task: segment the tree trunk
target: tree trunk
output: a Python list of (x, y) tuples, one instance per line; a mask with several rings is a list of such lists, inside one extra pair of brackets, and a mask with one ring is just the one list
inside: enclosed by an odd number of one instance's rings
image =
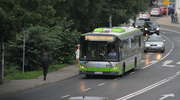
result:
[(5, 50), (4, 42), (2, 40), (1, 45), (1, 54), (2, 54), (1, 58), (1, 62), (0, 75), (0, 84), (2, 84), (4, 79), (4, 58), (5, 54), (4, 50)]

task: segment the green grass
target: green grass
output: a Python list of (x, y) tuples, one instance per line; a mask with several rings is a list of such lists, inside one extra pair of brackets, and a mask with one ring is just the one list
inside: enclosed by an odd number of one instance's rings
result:
[[(15, 71), (15, 73), (10, 73), (8, 74), (7, 72), (7, 75), (5, 77), (6, 80), (14, 80), (29, 79), (33, 79), (38, 77), (42, 75), (42, 69), (40, 70), (41, 69), (38, 70), (29, 72), (25, 72), (23, 73), (19, 71)], [(67, 64), (63, 64), (59, 65), (55, 65), (49, 66), (49, 67), (48, 71), (51, 72), (56, 71), (62, 68), (67, 66)]]

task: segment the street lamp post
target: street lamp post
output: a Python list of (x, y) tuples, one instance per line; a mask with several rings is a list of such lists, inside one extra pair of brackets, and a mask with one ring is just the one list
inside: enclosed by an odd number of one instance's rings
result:
[(24, 34), (23, 41), (23, 58), (22, 71), (24, 74), (25, 64), (25, 56), (26, 48), (25, 50), (26, 46), (26, 32), (23, 28), (23, 34), (24, 32), (23, 36)]
[(112, 28), (112, 15), (110, 15), (109, 18), (109, 27)]

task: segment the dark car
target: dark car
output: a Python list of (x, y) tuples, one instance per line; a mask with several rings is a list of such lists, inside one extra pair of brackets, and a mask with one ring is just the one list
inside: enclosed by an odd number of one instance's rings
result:
[(146, 21), (144, 25), (144, 34), (145, 36), (148, 35), (156, 34), (159, 35), (160, 27), (157, 23), (150, 21)]
[(135, 27), (143, 30), (145, 22), (146, 21), (142, 20), (137, 19), (134, 24)]

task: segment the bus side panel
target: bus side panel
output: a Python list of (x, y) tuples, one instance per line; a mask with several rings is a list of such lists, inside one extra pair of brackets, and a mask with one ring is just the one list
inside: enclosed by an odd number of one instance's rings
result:
[(123, 72), (121, 72), (122, 68), (123, 67), (119, 65), (122, 65), (117, 62), (111, 62), (113, 66), (108, 66), (111, 65), (107, 62), (91, 62), (91, 61), (86, 63), (85, 65), (84, 62), (85, 61), (80, 61), (80, 70), (79, 68), (80, 74), (90, 74), (94, 75), (92, 74), (96, 75), (97, 73), (101, 73), (103, 75), (119, 75)]

